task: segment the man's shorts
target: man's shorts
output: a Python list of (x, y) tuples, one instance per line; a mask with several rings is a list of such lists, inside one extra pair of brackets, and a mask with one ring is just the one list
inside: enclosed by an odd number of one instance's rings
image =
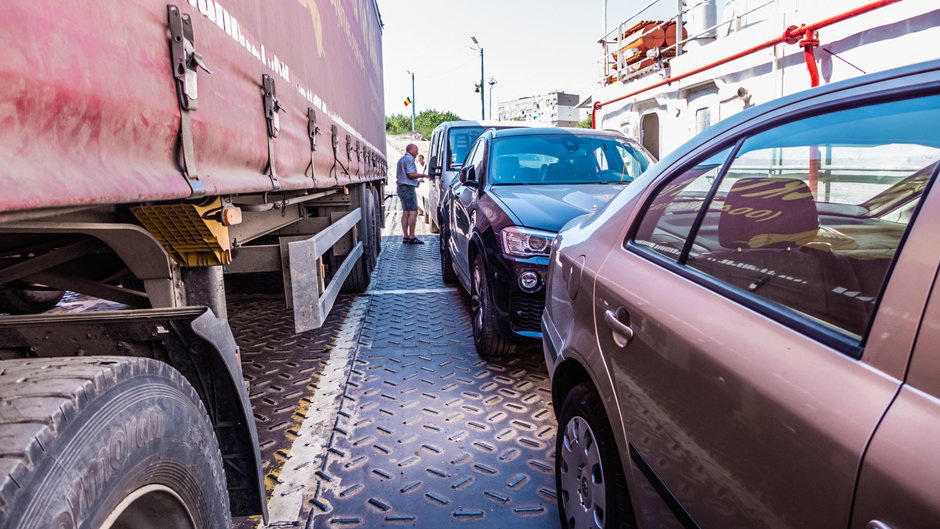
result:
[(400, 184), (397, 187), (397, 194), (401, 201), (403, 211), (417, 211), (418, 209), (416, 191), (415, 186)]

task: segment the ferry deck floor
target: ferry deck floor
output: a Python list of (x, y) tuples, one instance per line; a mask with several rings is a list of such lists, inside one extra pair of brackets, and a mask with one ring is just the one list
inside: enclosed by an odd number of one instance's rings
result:
[[(259, 434), (268, 497), (269, 527), (334, 528), (412, 527), (433, 528), (472, 526), (491, 528), (531, 527), (558, 528), (553, 459), (556, 424), (550, 401), (550, 387), (539, 344), (519, 348), (513, 355), (494, 359), (480, 358), (474, 350), (470, 324), (468, 295), (457, 285), (445, 285), (441, 280), (437, 236), (428, 233), (421, 217), (418, 226), (424, 245), (402, 244), (397, 200), (389, 199), (382, 250), (367, 293), (340, 296), (323, 328), (295, 335), (277, 283), (260, 293), (257, 284), (241, 292), (235, 283), (229, 296), (229, 318), (239, 344)], [(258, 517), (235, 519), (235, 529), (263, 527)]]

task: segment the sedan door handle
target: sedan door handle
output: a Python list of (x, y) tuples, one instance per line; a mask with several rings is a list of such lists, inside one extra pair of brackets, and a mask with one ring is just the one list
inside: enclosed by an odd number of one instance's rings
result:
[(621, 316), (629, 321), (629, 317), (625, 308), (619, 307), (616, 313), (611, 310), (606, 310), (604, 316), (606, 325), (613, 331), (613, 338), (617, 346), (621, 348), (625, 347), (629, 341), (631, 341), (635, 333), (628, 324), (621, 321)]

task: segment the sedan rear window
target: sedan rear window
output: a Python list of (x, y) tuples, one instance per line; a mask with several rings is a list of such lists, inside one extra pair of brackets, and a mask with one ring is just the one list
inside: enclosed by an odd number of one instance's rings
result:
[[(715, 157), (699, 164), (698, 178), (694, 169), (677, 175), (654, 197), (636, 233), (634, 242), (717, 279), (738, 292), (785, 309), (860, 342), (873, 316), (894, 259), (900, 249), (915, 212), (936, 171), (940, 154), (940, 98), (935, 96), (844, 110), (791, 122), (747, 138), (722, 172)], [(706, 182), (712, 197), (704, 214), (700, 214)]]

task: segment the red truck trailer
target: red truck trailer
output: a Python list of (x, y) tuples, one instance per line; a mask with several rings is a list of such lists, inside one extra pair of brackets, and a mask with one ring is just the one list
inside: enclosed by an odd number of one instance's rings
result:
[[(229, 527), (231, 515), (266, 514), (255, 425), (233, 335), (226, 318), (224, 274), (280, 271), (298, 332), (321, 325), (340, 290), (364, 291), (380, 248), (383, 186), (386, 176), (380, 16), (374, 0), (176, 0), (172, 4), (147, 0), (38, 0), (7, 4), (0, 21), (0, 309), (0, 419), (0, 528)], [(46, 314), (66, 290), (114, 302), (115, 311)]]

